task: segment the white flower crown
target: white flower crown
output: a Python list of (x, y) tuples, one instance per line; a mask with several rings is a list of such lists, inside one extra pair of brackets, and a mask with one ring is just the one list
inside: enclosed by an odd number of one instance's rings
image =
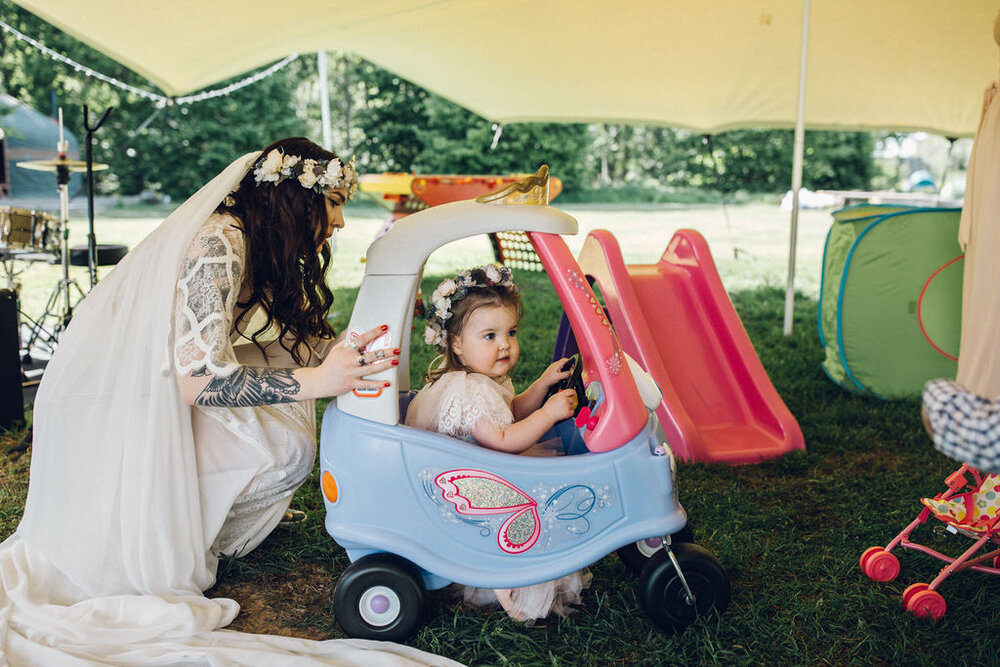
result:
[(513, 282), (511, 269), (498, 264), (490, 264), (460, 272), (454, 279), (449, 278), (442, 281), (431, 296), (431, 305), (426, 308), (427, 325), (425, 329), (424, 342), (429, 345), (434, 345), (440, 349), (444, 349), (447, 337), (446, 326), (447, 321), (452, 315), (451, 309), (453, 305), (468, 295), (472, 289), (497, 286), (513, 289), (516, 293), (517, 289)]
[(358, 177), (353, 156), (347, 164), (343, 164), (338, 157), (328, 161), (283, 154), (280, 149), (274, 149), (256, 162), (253, 172), (257, 184), (269, 182), (275, 185), (292, 178), (297, 179), (301, 186), (325, 195), (329, 189), (346, 189), (348, 199), (352, 198), (358, 189)]

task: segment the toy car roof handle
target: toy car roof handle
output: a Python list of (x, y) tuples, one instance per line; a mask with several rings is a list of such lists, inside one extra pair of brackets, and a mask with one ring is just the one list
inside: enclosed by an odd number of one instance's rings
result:
[(390, 233), (375, 241), (366, 253), (365, 275), (415, 275), (420, 273), (428, 256), (439, 247), (458, 239), (501, 231), (536, 231), (554, 234), (577, 234), (578, 228), (577, 221), (567, 213), (547, 206), (527, 205), (509, 205), (501, 206), (473, 201), (461, 201), (428, 208), (397, 221)]

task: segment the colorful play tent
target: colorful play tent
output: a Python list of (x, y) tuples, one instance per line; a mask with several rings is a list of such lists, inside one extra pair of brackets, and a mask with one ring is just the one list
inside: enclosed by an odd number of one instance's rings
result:
[(832, 381), (849, 391), (886, 398), (918, 395), (927, 379), (955, 376), (961, 321), (963, 260), (957, 237), (960, 209), (864, 205), (837, 210), (825, 244), (818, 314), (819, 338), (826, 351), (823, 368)]

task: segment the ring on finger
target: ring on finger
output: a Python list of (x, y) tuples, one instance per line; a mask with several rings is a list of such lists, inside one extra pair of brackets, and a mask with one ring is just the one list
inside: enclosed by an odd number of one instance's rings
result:
[(375, 355), (375, 359), (377, 360), (381, 360), (385, 358), (385, 351), (383, 350), (378, 350), (374, 353)]
[(361, 350), (356, 341), (352, 340), (349, 344), (355, 351), (356, 352), (360, 353), (362, 351)]
[(360, 354), (357, 358), (357, 364), (360, 366), (365, 366), (367, 363), (364, 355)]

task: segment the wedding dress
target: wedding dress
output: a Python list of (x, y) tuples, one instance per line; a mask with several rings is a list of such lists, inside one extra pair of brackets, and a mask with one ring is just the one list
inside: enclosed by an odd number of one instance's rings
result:
[[(234, 339), (208, 333), (200, 357), (187, 334), (207, 331), (191, 299), (177, 305), (178, 282), (212, 291), (210, 283), (184, 260), (198, 234), (229, 241), (209, 274), (235, 270), (243, 251), (212, 212), (259, 156), (255, 153), (241, 157), (176, 210), (97, 285), (78, 308), (45, 372), (36, 398), (29, 488), (24, 515), (16, 532), (0, 545), (0, 665), (157, 664), (338, 664), (456, 664), (402, 645), (358, 640), (313, 641), (222, 630), (240, 611), (235, 600), (203, 597), (202, 592), (214, 584), (219, 553), (246, 553), (269, 532), (312, 462), (313, 406), (289, 404), (274, 408), (193, 409), (182, 401), (174, 374), (187, 363), (217, 363), (223, 373), (256, 354), (253, 346), (232, 346)], [(193, 313), (192, 328), (171, 324), (186, 308)], [(215, 333), (228, 331), (231, 322), (216, 323)]]

